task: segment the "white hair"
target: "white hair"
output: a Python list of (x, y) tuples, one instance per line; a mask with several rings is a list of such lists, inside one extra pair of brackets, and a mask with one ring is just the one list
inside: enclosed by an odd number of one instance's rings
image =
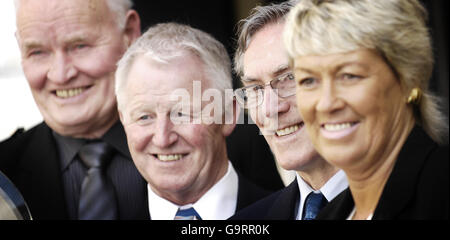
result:
[[(105, 0), (107, 5), (112, 13), (115, 14), (116, 18), (114, 18), (120, 30), (125, 28), (127, 11), (132, 8), (133, 4), (134, 3), (130, 0)], [(14, 0), (15, 9), (17, 14), (18, 8), (19, 10), (21, 0)]]
[[(123, 104), (121, 92), (127, 81), (127, 76), (135, 60), (140, 56), (148, 57), (157, 62), (167, 64), (173, 59), (182, 56), (187, 52), (199, 57), (204, 65), (204, 70), (211, 87), (217, 89), (225, 96), (225, 89), (232, 89), (231, 62), (228, 54), (222, 43), (212, 37), (210, 34), (183, 24), (173, 23), (162, 23), (149, 28), (137, 41), (132, 44), (118, 63), (115, 78), (115, 90), (118, 101), (119, 110)], [(226, 98), (224, 103), (229, 103)], [(224, 108), (228, 111), (228, 105)]]

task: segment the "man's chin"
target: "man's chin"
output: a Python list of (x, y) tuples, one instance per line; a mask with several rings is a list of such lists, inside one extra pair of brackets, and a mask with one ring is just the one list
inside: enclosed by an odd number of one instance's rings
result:
[(106, 131), (111, 125), (110, 123), (104, 124), (97, 124), (103, 126), (100, 128), (92, 121), (88, 118), (81, 118), (79, 119), (71, 119), (71, 121), (61, 121), (45, 120), (46, 124), (53, 130), (57, 133), (63, 136), (67, 136), (77, 138), (85, 138), (89, 139), (94, 138), (100, 138)]

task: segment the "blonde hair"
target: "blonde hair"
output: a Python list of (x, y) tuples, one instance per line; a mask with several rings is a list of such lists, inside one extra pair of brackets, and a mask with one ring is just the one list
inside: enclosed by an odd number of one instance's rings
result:
[(422, 126), (432, 139), (439, 143), (447, 142), (448, 126), (445, 116), (439, 108), (440, 99), (428, 90), (433, 67), (433, 57), (431, 43), (427, 26), (426, 28), (427, 13), (423, 6), (416, 0), (303, 0), (293, 8), (288, 17), (284, 34), (284, 41), (291, 62), (295, 57), (309, 55), (321, 55), (346, 52), (361, 48), (374, 49), (382, 56), (398, 78), (406, 97), (412, 89), (417, 87), (421, 89), (423, 93), (421, 100), (415, 108), (416, 113), (415, 117), (416, 123)]

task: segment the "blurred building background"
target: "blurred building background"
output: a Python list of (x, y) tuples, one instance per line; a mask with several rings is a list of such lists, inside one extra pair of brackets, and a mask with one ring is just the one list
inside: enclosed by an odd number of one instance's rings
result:
[[(234, 50), (236, 24), (238, 20), (248, 16), (250, 9), (257, 5), (261, 5), (281, 1), (265, 0), (201, 0), (181, 1), (159, 0), (135, 0), (135, 9), (140, 13), (143, 31), (153, 24), (161, 22), (174, 21), (189, 24), (210, 33), (224, 44), (232, 56)], [(15, 13), (12, 0), (0, 1), (0, 110), (1, 114), (0, 123), (0, 141), (6, 138), (19, 127), (29, 128), (43, 120), (35, 105), (20, 66), (20, 55), (14, 35), (15, 29)], [(449, 88), (448, 61), (448, 16), (445, 12), (447, 1), (422, 0), (429, 11), (429, 23), (434, 44), (436, 64), (431, 86), (432, 90), (444, 97), (444, 110), (448, 117), (448, 92)], [(239, 81), (235, 78), (234, 87), (239, 86)]]

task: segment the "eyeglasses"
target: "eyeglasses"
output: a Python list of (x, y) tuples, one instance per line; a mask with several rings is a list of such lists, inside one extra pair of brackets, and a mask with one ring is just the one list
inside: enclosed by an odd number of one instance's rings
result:
[(260, 105), (263, 101), (264, 97), (264, 93), (265, 87), (269, 85), (278, 96), (284, 98), (295, 95), (295, 78), (292, 72), (288, 72), (283, 74), (272, 80), (266, 84), (262, 85), (252, 85), (236, 89), (234, 92), (236, 97), (236, 99), (240, 106), (244, 108), (254, 108)]

